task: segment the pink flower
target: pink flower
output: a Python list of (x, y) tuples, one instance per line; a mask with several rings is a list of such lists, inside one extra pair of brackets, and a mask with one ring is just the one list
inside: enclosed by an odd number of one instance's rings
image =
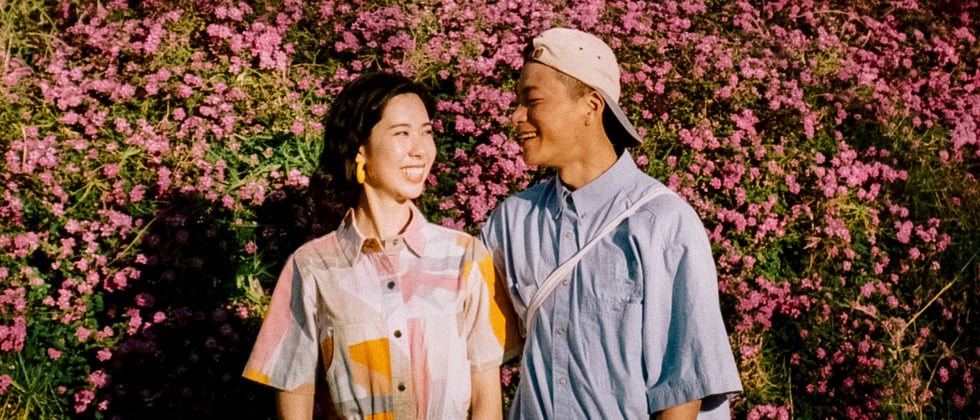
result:
[(302, 134), (305, 130), (305, 126), (303, 122), (301, 121), (295, 121), (292, 125), (290, 129), (290, 130), (293, 134), (298, 136)]
[(148, 307), (153, 306), (155, 300), (153, 296), (147, 293), (139, 293), (135, 298), (135, 302), (137, 306), (142, 307)]
[(74, 395), (75, 402), (74, 407), (76, 413), (81, 413), (87, 410), (90, 403), (94, 400), (95, 396), (94, 392), (90, 390), (82, 390)]
[(62, 352), (56, 349), (52, 348), (48, 348), (47, 351), (49, 358), (53, 360), (56, 360), (60, 358), (62, 354)]
[(114, 332), (112, 328), (108, 326), (105, 326), (102, 330), (97, 332), (96, 335), (96, 339), (98, 340), (102, 340), (108, 337), (114, 336)]
[(129, 194), (129, 198), (131, 202), (136, 203), (142, 200), (144, 196), (145, 192), (145, 187), (142, 185), (137, 185), (132, 188)]
[(0, 375), (0, 395), (4, 394), (9, 386), (12, 382), (12, 378), (8, 375), (6, 374), (2, 374), (4, 375)]
[(13, 319), (13, 326), (0, 325), (0, 350), (7, 351), (19, 351), (23, 349), (25, 339), (27, 334), (26, 325), (26, 319), (22, 316), (18, 316)]
[(75, 335), (79, 341), (80, 342), (84, 342), (89, 338), (91, 334), (91, 330), (81, 326), (76, 329)]
[(909, 243), (914, 225), (911, 221), (906, 221), (904, 222), (895, 222), (896, 233), (896, 237), (900, 242), (905, 244)]
[(91, 373), (88, 378), (88, 381), (96, 388), (102, 388), (107, 384), (109, 376), (101, 369)]
[(922, 256), (921, 251), (916, 247), (914, 247), (909, 250), (909, 258), (913, 260), (917, 260), (918, 259)]
[(104, 361), (102, 362), (109, 360), (112, 356), (112, 352), (108, 349), (102, 349), (98, 351), (96, 356), (99, 361)]
[(870, 297), (875, 290), (874, 284), (870, 282), (861, 286), (860, 291), (860, 295), (863, 297)]

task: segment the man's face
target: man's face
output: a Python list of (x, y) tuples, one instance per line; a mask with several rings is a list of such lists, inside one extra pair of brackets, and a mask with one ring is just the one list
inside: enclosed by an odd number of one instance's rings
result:
[(584, 98), (575, 98), (561, 77), (567, 77), (550, 67), (536, 62), (529, 62), (523, 67), (517, 87), (517, 107), (510, 118), (523, 150), (522, 157), (528, 164), (560, 168), (567, 162), (575, 157), (575, 153), (581, 148), (578, 137), (582, 134), (587, 108)]

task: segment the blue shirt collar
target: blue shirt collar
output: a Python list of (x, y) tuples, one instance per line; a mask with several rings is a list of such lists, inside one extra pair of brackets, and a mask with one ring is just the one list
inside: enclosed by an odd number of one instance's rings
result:
[[(644, 174), (636, 165), (628, 151), (624, 151), (613, 165), (598, 177), (589, 183), (573, 191), (569, 189), (556, 177), (555, 199), (557, 203), (556, 214), (560, 214), (570, 206), (574, 206), (575, 213), (582, 217), (594, 214), (597, 209), (608, 206), (612, 203), (616, 202), (625, 187), (632, 184), (635, 178)], [(567, 202), (570, 196), (571, 202)]]

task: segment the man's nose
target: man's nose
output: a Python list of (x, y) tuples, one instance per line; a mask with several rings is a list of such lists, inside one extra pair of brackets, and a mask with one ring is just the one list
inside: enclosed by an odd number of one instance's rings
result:
[(522, 105), (518, 105), (511, 115), (510, 120), (512, 124), (515, 124), (526, 121), (527, 112), (526, 108)]

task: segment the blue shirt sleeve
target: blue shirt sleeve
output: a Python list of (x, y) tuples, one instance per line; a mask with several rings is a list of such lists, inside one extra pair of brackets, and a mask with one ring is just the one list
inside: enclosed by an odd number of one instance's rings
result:
[(709, 242), (702, 224), (694, 210), (684, 203), (658, 213), (654, 237), (662, 238), (663, 259), (645, 258), (650, 264), (646, 288), (643, 334), (644, 338), (644, 358), (648, 372), (659, 372), (648, 379), (647, 399), (650, 412), (656, 412), (692, 401), (701, 399), (703, 410), (717, 409), (719, 415), (728, 419), (727, 396), (742, 389), (720, 310), (716, 272)]

